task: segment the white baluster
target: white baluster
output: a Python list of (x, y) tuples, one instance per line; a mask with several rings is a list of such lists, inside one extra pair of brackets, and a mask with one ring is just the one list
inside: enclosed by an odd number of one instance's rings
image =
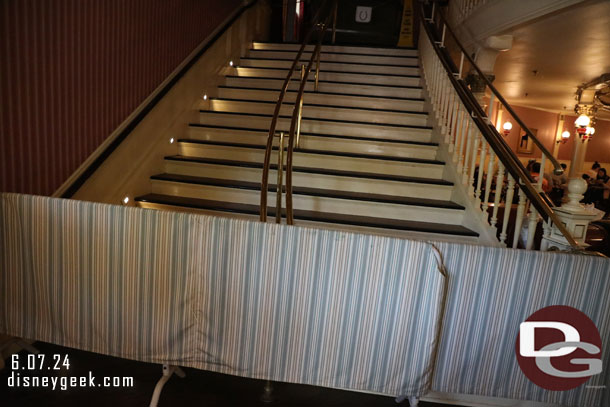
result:
[(538, 190), (541, 191), (542, 191), (542, 187), (543, 183), (545, 168), (546, 161), (546, 157), (544, 153), (543, 152), (541, 159), (540, 168), (539, 179), (537, 184), (538, 186)]
[(450, 84), (446, 80), (447, 92), (447, 96), (446, 103), (444, 107), (443, 116), (442, 127), (441, 127), (446, 143), (448, 143), (448, 129), (450, 118), (450, 107), (453, 101), (453, 96), (455, 95), (451, 92), (449, 88)]
[(524, 212), (526, 201), (526, 197), (524, 192), (520, 187), (518, 192), (519, 198), (516, 214), (515, 226), (515, 230), (512, 245), (513, 248), (517, 248), (518, 244), (519, 237), (521, 233), (522, 224), (524, 216)]
[(470, 170), (468, 180), (468, 192), (469, 196), (473, 197), (475, 191), (474, 182), (474, 173), (476, 165), (477, 158), (480, 139), (481, 136), (478, 130), (474, 130), (474, 139), (473, 148), (471, 153), (471, 157)]
[(467, 139), (468, 129), (472, 124), (467, 111), (464, 108), (462, 111), (462, 123), (460, 136), (460, 140), (458, 152), (458, 162), (457, 169), (459, 175), (463, 169), (464, 161), (464, 152), (465, 144)]
[(450, 129), (448, 152), (452, 152), (454, 151), (455, 141), (455, 136), (457, 124), (459, 108), (459, 103), (457, 100), (453, 103), (452, 108), (451, 124)]
[(471, 123), (469, 123), (469, 129), (467, 135), (467, 146), (464, 155), (464, 163), (462, 171), (462, 184), (466, 185), (468, 181), (469, 169), (470, 158), (472, 151), (472, 147), (475, 136), (475, 132), (474, 128), (475, 126)]
[(490, 147), (489, 162), (486, 177), (485, 191), (484, 195), (483, 204), (483, 219), (487, 222), (489, 217), (488, 212), (488, 206), (490, 191), (494, 173), (495, 163), (495, 153)]
[(526, 249), (531, 250), (534, 244), (534, 238), (538, 221), (538, 213), (534, 207), (533, 203), (530, 203), (530, 212), (528, 228), (528, 233)]
[(485, 165), (487, 147), (488, 145), (487, 141), (481, 135), (481, 151), (478, 169), (479, 167), (478, 173), (475, 194), (475, 198), (476, 206), (482, 209), (481, 206), (481, 188)]
[(453, 113), (453, 109), (455, 101), (455, 94), (456, 93), (452, 92), (451, 93), (449, 101), (447, 108), (447, 120), (444, 127), (445, 135), (445, 142), (446, 144), (450, 144), (452, 123), (451, 121)]
[(509, 172), (508, 177), (508, 181), (506, 198), (505, 203), (504, 214), (503, 218), (502, 231), (500, 235), (500, 242), (504, 244), (506, 242), (507, 234), (507, 228), (512, 207), (512, 204), (514, 193), (515, 180)]
[(502, 192), (504, 179), (504, 166), (502, 162), (498, 159), (498, 173), (496, 179), (496, 183), (494, 200), (494, 204), (491, 221), (491, 225), (496, 228), (497, 220), (497, 214)]

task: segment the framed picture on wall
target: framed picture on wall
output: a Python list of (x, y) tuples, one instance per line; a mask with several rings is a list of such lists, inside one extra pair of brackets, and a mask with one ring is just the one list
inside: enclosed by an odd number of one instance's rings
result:
[[(532, 154), (534, 145), (534, 142), (521, 127), (519, 130), (518, 144), (517, 149), (517, 153), (528, 154)], [(537, 136), (537, 129), (530, 128), (531, 133), (535, 136)]]

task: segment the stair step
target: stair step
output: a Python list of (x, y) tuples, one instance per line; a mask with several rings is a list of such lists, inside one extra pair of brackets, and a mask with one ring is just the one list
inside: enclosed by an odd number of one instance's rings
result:
[[(373, 228), (383, 230), (395, 230), (407, 232), (416, 232), (436, 235), (440, 238), (445, 235), (461, 236), (465, 238), (479, 236), (476, 232), (459, 225), (448, 225), (437, 223), (414, 221), (405, 221), (367, 216), (359, 216), (330, 213), (323, 213), (314, 211), (294, 210), (295, 225), (305, 225), (309, 222), (330, 224), (335, 228), (339, 225), (358, 226), (365, 228)], [(143, 196), (136, 197), (135, 201), (144, 207), (153, 207), (157, 205), (169, 207), (179, 207), (221, 214), (230, 214), (251, 215), (253, 219), (258, 216), (260, 210), (258, 205), (252, 205), (202, 199), (195, 199), (159, 194), (148, 194)], [(275, 216), (275, 207), (268, 207), (268, 215), (271, 219)]]
[[(387, 218), (416, 221), (437, 222), (449, 224), (461, 224), (464, 208), (452, 202), (408, 197), (398, 197), (386, 195), (294, 186), (293, 191), (294, 209), (366, 216), (376, 214), (382, 218)], [(160, 174), (151, 177), (153, 193), (172, 195), (201, 199), (208, 199), (239, 203), (256, 204), (260, 201), (260, 182), (254, 182), (203, 177), (197, 177), (172, 174)], [(276, 187), (271, 183), (268, 198), (270, 202), (275, 202)]]
[[(423, 98), (423, 91), (421, 87), (395, 87), (384, 85), (356, 84), (352, 83), (330, 82), (320, 81), (319, 86), (319, 91), (323, 92), (338, 93), (346, 95), (356, 95), (407, 98)], [(245, 77), (241, 77), (236, 75), (227, 75), (225, 78), (225, 85), (233, 87), (241, 87), (271, 89), (281, 89), (285, 79)], [(288, 90), (298, 90), (299, 86), (299, 78), (292, 78), (289, 84)], [(308, 80), (305, 87), (305, 91), (314, 91), (314, 80)]]
[[(390, 74), (341, 72), (331, 71), (321, 71), (319, 80), (326, 82), (336, 82), (345, 83), (394, 86), (415, 87), (421, 86), (421, 80), (419, 76), (410, 76)], [(236, 66), (235, 69), (237, 76), (244, 77), (276, 78), (281, 79), (285, 79), (288, 73), (288, 69)], [(307, 79), (312, 80), (315, 78), (311, 72)], [(298, 78), (299, 73), (295, 69), (294, 77)]]
[[(304, 111), (304, 116), (301, 123), (301, 133), (319, 133), (332, 135), (362, 137), (374, 139), (380, 139), (422, 142), (430, 142), (432, 133), (431, 127), (423, 126), (392, 124), (381, 124), (362, 122), (351, 120), (337, 120), (321, 118), (311, 118), (306, 116), (308, 112)], [(272, 114), (224, 112), (220, 111), (200, 111), (200, 124), (231, 126), (239, 128), (252, 128), (262, 130), (268, 130), (271, 124)], [(289, 131), (291, 115), (278, 117), (276, 131)]]
[[(335, 151), (353, 153), (374, 154), (407, 158), (436, 159), (438, 145), (434, 143), (421, 143), (415, 142), (340, 136), (323, 134), (301, 133), (300, 148), (315, 150)], [(193, 124), (189, 126), (189, 139), (196, 140), (249, 144), (266, 146), (268, 138), (268, 130), (236, 128), (229, 126), (220, 126)]]
[[(343, 63), (348, 62), (366, 65), (382, 65), (399, 66), (418, 67), (418, 58), (411, 56), (397, 56), (375, 55), (370, 55), (350, 53), (334, 53), (325, 51), (320, 54), (320, 62), (332, 62)], [(252, 49), (247, 52), (247, 57), (254, 58), (263, 58), (279, 60), (294, 60), (298, 51), (286, 50), (260, 50)], [(312, 51), (306, 51), (302, 54), (301, 59), (307, 60), (311, 60)]]
[[(341, 107), (324, 104), (315, 104), (305, 98), (303, 99), (303, 116), (312, 119), (328, 119), (346, 121), (359, 121), (362, 123), (393, 124), (409, 126), (429, 126), (428, 114), (424, 112), (410, 112), (382, 109), (355, 107)], [(214, 111), (218, 111), (240, 113), (252, 113), (269, 115), (273, 115), (276, 107), (276, 102), (266, 101), (255, 101), (239, 99), (212, 98), (210, 101), (210, 108)], [(279, 115), (288, 116), (292, 115), (294, 108), (294, 103), (288, 102), (283, 102)]]
[[(406, 197), (413, 196), (444, 201), (450, 200), (453, 184), (443, 180), (379, 174), (356, 171), (334, 170), (325, 168), (305, 167), (293, 167), (293, 186), (306, 186), (344, 191), (384, 194), (389, 194)], [(231, 179), (237, 179), (245, 181), (261, 182), (263, 163), (225, 159), (179, 156), (167, 156), (165, 160), (165, 172), (174, 174)], [(269, 181), (274, 183), (277, 178), (277, 160), (270, 165)]]
[[(320, 150), (310, 150), (300, 149), (294, 153), (293, 165), (303, 167), (327, 168), (339, 170), (371, 172), (379, 174), (402, 175), (425, 178), (442, 178), (444, 162), (433, 160), (341, 152), (332, 152)], [(260, 145), (197, 140), (190, 140), (180, 139), (178, 143), (180, 154), (184, 156), (229, 159), (244, 161), (262, 162), (264, 158), (265, 148)], [(277, 147), (272, 152), (272, 162), (277, 162)]]
[[(339, 93), (307, 91), (304, 94), (304, 101), (313, 104), (325, 104), (340, 107), (355, 107), (408, 112), (423, 112), (425, 108), (424, 99), (393, 98), (389, 97), (357, 95), (351, 95)], [(279, 94), (279, 89), (262, 89), (242, 87), (231, 87), (222, 85), (218, 87), (218, 97), (232, 99), (245, 99), (249, 100), (277, 102)], [(284, 101), (292, 104), (296, 100), (297, 90), (288, 90), (285, 95)]]
[[(322, 45), (321, 48), (322, 52), (331, 53), (344, 53), (353, 54), (374, 55), (391, 56), (391, 55), (407, 57), (417, 57), (418, 53), (417, 49), (409, 48), (388, 48), (378, 47), (356, 46), (330, 45)], [(262, 42), (254, 42), (252, 48), (256, 50), (272, 50), (299, 51), (301, 44), (270, 43)], [(305, 50), (310, 52), (314, 50), (315, 46), (313, 45), (306, 45)]]
[[(384, 65), (378, 65), (362, 64), (350, 62), (336, 63), (338, 62), (320, 62), (320, 72), (332, 71), (358, 73), (383, 74), (388, 74), (412, 76), (420, 76), (420, 69), (417, 67), (411, 67)], [(283, 60), (260, 58), (249, 58), (245, 57), (240, 59), (239, 66), (250, 67), (288, 69), (292, 66), (293, 60)], [(301, 59), (297, 64), (297, 70), (300, 70), (301, 65), (307, 66), (309, 60)]]

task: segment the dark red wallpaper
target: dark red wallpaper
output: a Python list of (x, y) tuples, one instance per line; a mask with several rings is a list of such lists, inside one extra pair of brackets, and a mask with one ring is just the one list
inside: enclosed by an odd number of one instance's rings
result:
[(51, 195), (129, 114), (221, 23), (240, 5), (238, 0), (0, 0), (0, 191)]

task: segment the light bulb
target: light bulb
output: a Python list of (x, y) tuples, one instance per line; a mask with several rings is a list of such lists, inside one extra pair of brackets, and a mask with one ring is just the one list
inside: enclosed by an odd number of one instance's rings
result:
[(503, 128), (506, 132), (507, 130), (509, 133), (512, 128), (513, 127), (511, 122), (508, 121), (503, 124)]
[(576, 119), (575, 124), (580, 127), (585, 127), (589, 126), (590, 122), (590, 118), (586, 115), (582, 114)]
[(567, 131), (564, 131), (561, 135), (562, 139), (565, 140), (569, 139), (570, 135), (570, 132), (566, 130)]
[(233, 61), (232, 60), (229, 62), (229, 66), (233, 67), (234, 65)]
[(172, 144), (173, 144), (175, 140), (172, 136), (172, 138), (170, 138), (169, 143)]
[(122, 201), (125, 205), (129, 203), (129, 199), (130, 200), (128, 196), (124, 197)]

